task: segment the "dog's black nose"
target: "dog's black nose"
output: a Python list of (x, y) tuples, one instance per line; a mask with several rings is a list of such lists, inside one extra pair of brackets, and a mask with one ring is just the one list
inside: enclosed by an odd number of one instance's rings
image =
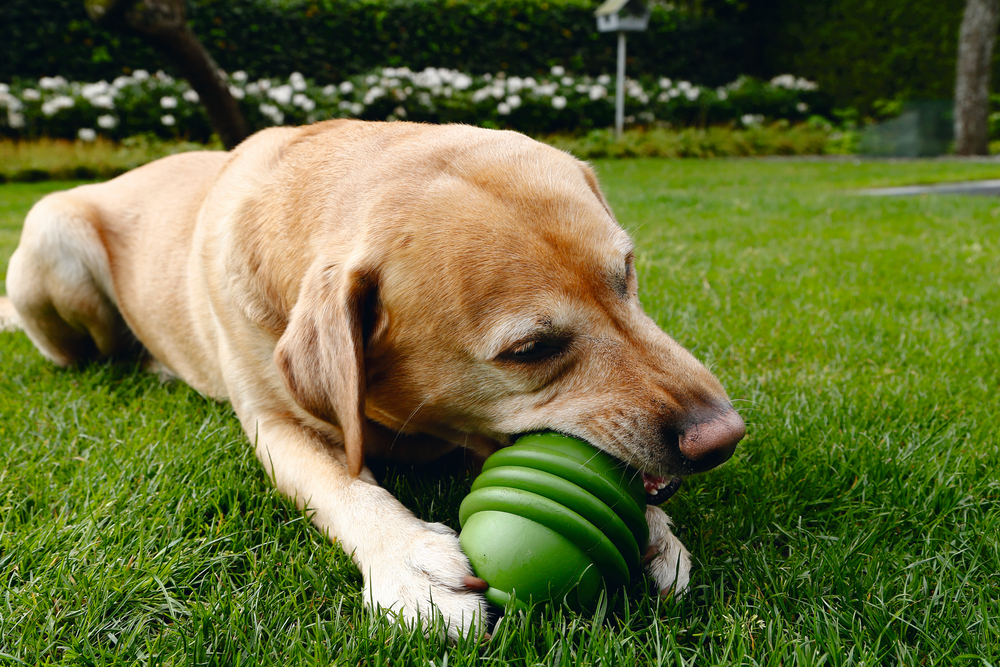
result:
[(709, 418), (685, 428), (679, 439), (679, 448), (682, 455), (699, 471), (707, 470), (722, 464), (732, 456), (739, 441), (744, 437), (746, 430), (744, 422), (737, 412), (728, 407)]

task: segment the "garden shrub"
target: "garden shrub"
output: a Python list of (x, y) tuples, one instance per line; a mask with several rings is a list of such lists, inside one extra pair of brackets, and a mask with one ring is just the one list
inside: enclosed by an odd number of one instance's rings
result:
[[(264, 78), (255, 80), (240, 70), (229, 76), (229, 86), (253, 128), (308, 123), (330, 118), (351, 117), (373, 120), (403, 119), (437, 123), (462, 123), (534, 133), (573, 132), (610, 126), (614, 118), (613, 79), (609, 76), (573, 76), (558, 65), (539, 78), (508, 76), (504, 73), (475, 76), (451, 70), (429, 68), (418, 73), (406, 68), (385, 68), (324, 86), (295, 72), (287, 79)], [(206, 140), (213, 134), (195, 92), (184, 82), (161, 72), (152, 75), (139, 69), (130, 76), (90, 83), (71, 82), (60, 76), (0, 85), (0, 134), (22, 138), (42, 137), (92, 139), (99, 135), (115, 140), (150, 132), (162, 138)], [(665, 77), (626, 80), (626, 119), (633, 124), (712, 125), (726, 122), (752, 127), (774, 119), (802, 121), (814, 113), (820, 94), (813, 83), (787, 74), (766, 83), (745, 77), (715, 89)]]
[[(382, 67), (442, 67), (477, 74), (505, 71), (510, 75), (538, 77), (554, 65), (593, 75), (614, 71), (615, 36), (597, 33), (592, 13), (598, 0), (187, 0), (192, 27), (221, 66), (228, 71), (246, 71), (253, 79), (300, 70), (323, 85)], [(654, 3), (649, 32), (629, 35), (629, 74), (637, 78), (666, 76), (715, 87), (746, 73), (765, 80), (789, 70), (818, 82), (834, 107), (857, 107), (863, 116), (872, 116), (876, 100), (946, 99), (952, 97), (958, 31), (964, 0), (910, 0), (904, 3), (875, 0), (700, 0), (693, 2)], [(136, 37), (98, 29), (85, 15), (82, 0), (4, 0), (0, 30), (0, 81), (56, 75), (79, 81), (109, 80), (137, 69), (171, 71), (168, 63)]]
[[(592, 74), (615, 70), (616, 38), (596, 31), (592, 0), (188, 0), (189, 16), (194, 31), (224, 70), (246, 72), (254, 78), (301, 70), (323, 85), (383, 66), (412, 68), (441, 67), (480, 74), (504, 71), (521, 76), (544, 74), (553, 65)], [(62, 76), (72, 80), (109, 80), (137, 69), (170, 69), (165, 61), (137, 38), (99, 29), (86, 18), (82, 0), (5, 0), (0, 35), (0, 81), (20, 77)], [(729, 20), (688, 15), (656, 4), (647, 32), (629, 35), (629, 71), (631, 75), (670, 76), (716, 87), (741, 75), (741, 31)]]

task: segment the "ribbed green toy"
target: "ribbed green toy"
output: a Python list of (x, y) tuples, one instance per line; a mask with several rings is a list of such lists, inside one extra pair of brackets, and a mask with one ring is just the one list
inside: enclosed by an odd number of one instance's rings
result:
[(491, 585), (484, 595), (493, 604), (504, 606), (513, 598), (519, 607), (530, 601), (565, 601), (571, 608), (591, 609), (603, 589), (611, 593), (639, 573), (642, 553), (648, 544), (648, 527), (645, 519), (646, 495), (641, 473), (581, 440), (553, 433), (528, 434), (490, 457), (460, 508), (460, 542), (477, 575)]

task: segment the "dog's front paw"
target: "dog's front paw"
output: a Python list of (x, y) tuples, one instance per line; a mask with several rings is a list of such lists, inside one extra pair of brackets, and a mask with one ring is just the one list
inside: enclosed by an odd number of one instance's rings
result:
[(416, 520), (405, 531), (382, 543), (381, 548), (363, 565), (365, 584), (364, 600), (368, 608), (387, 610), (411, 625), (419, 621), (426, 623), (440, 615), (451, 641), (468, 635), (472, 630), (477, 637), (484, 633), (487, 606), (480, 592), (486, 588), (486, 583), (474, 576), (468, 561), (461, 549), (456, 532), (441, 524), (431, 524)]
[(691, 566), (691, 555), (681, 542), (671, 531), (672, 524), (670, 519), (663, 510), (655, 506), (647, 506), (646, 517), (650, 532), (650, 547), (648, 553), (652, 555), (647, 565), (648, 571), (655, 581), (661, 595), (681, 595), (686, 591), (689, 583)]

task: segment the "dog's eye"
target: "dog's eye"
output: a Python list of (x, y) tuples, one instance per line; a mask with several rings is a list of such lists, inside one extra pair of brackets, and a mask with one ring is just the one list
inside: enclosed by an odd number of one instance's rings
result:
[(511, 349), (502, 356), (507, 360), (514, 361), (521, 363), (530, 363), (545, 360), (557, 356), (562, 353), (565, 348), (565, 343), (561, 341), (543, 341), (536, 340), (523, 343)]

